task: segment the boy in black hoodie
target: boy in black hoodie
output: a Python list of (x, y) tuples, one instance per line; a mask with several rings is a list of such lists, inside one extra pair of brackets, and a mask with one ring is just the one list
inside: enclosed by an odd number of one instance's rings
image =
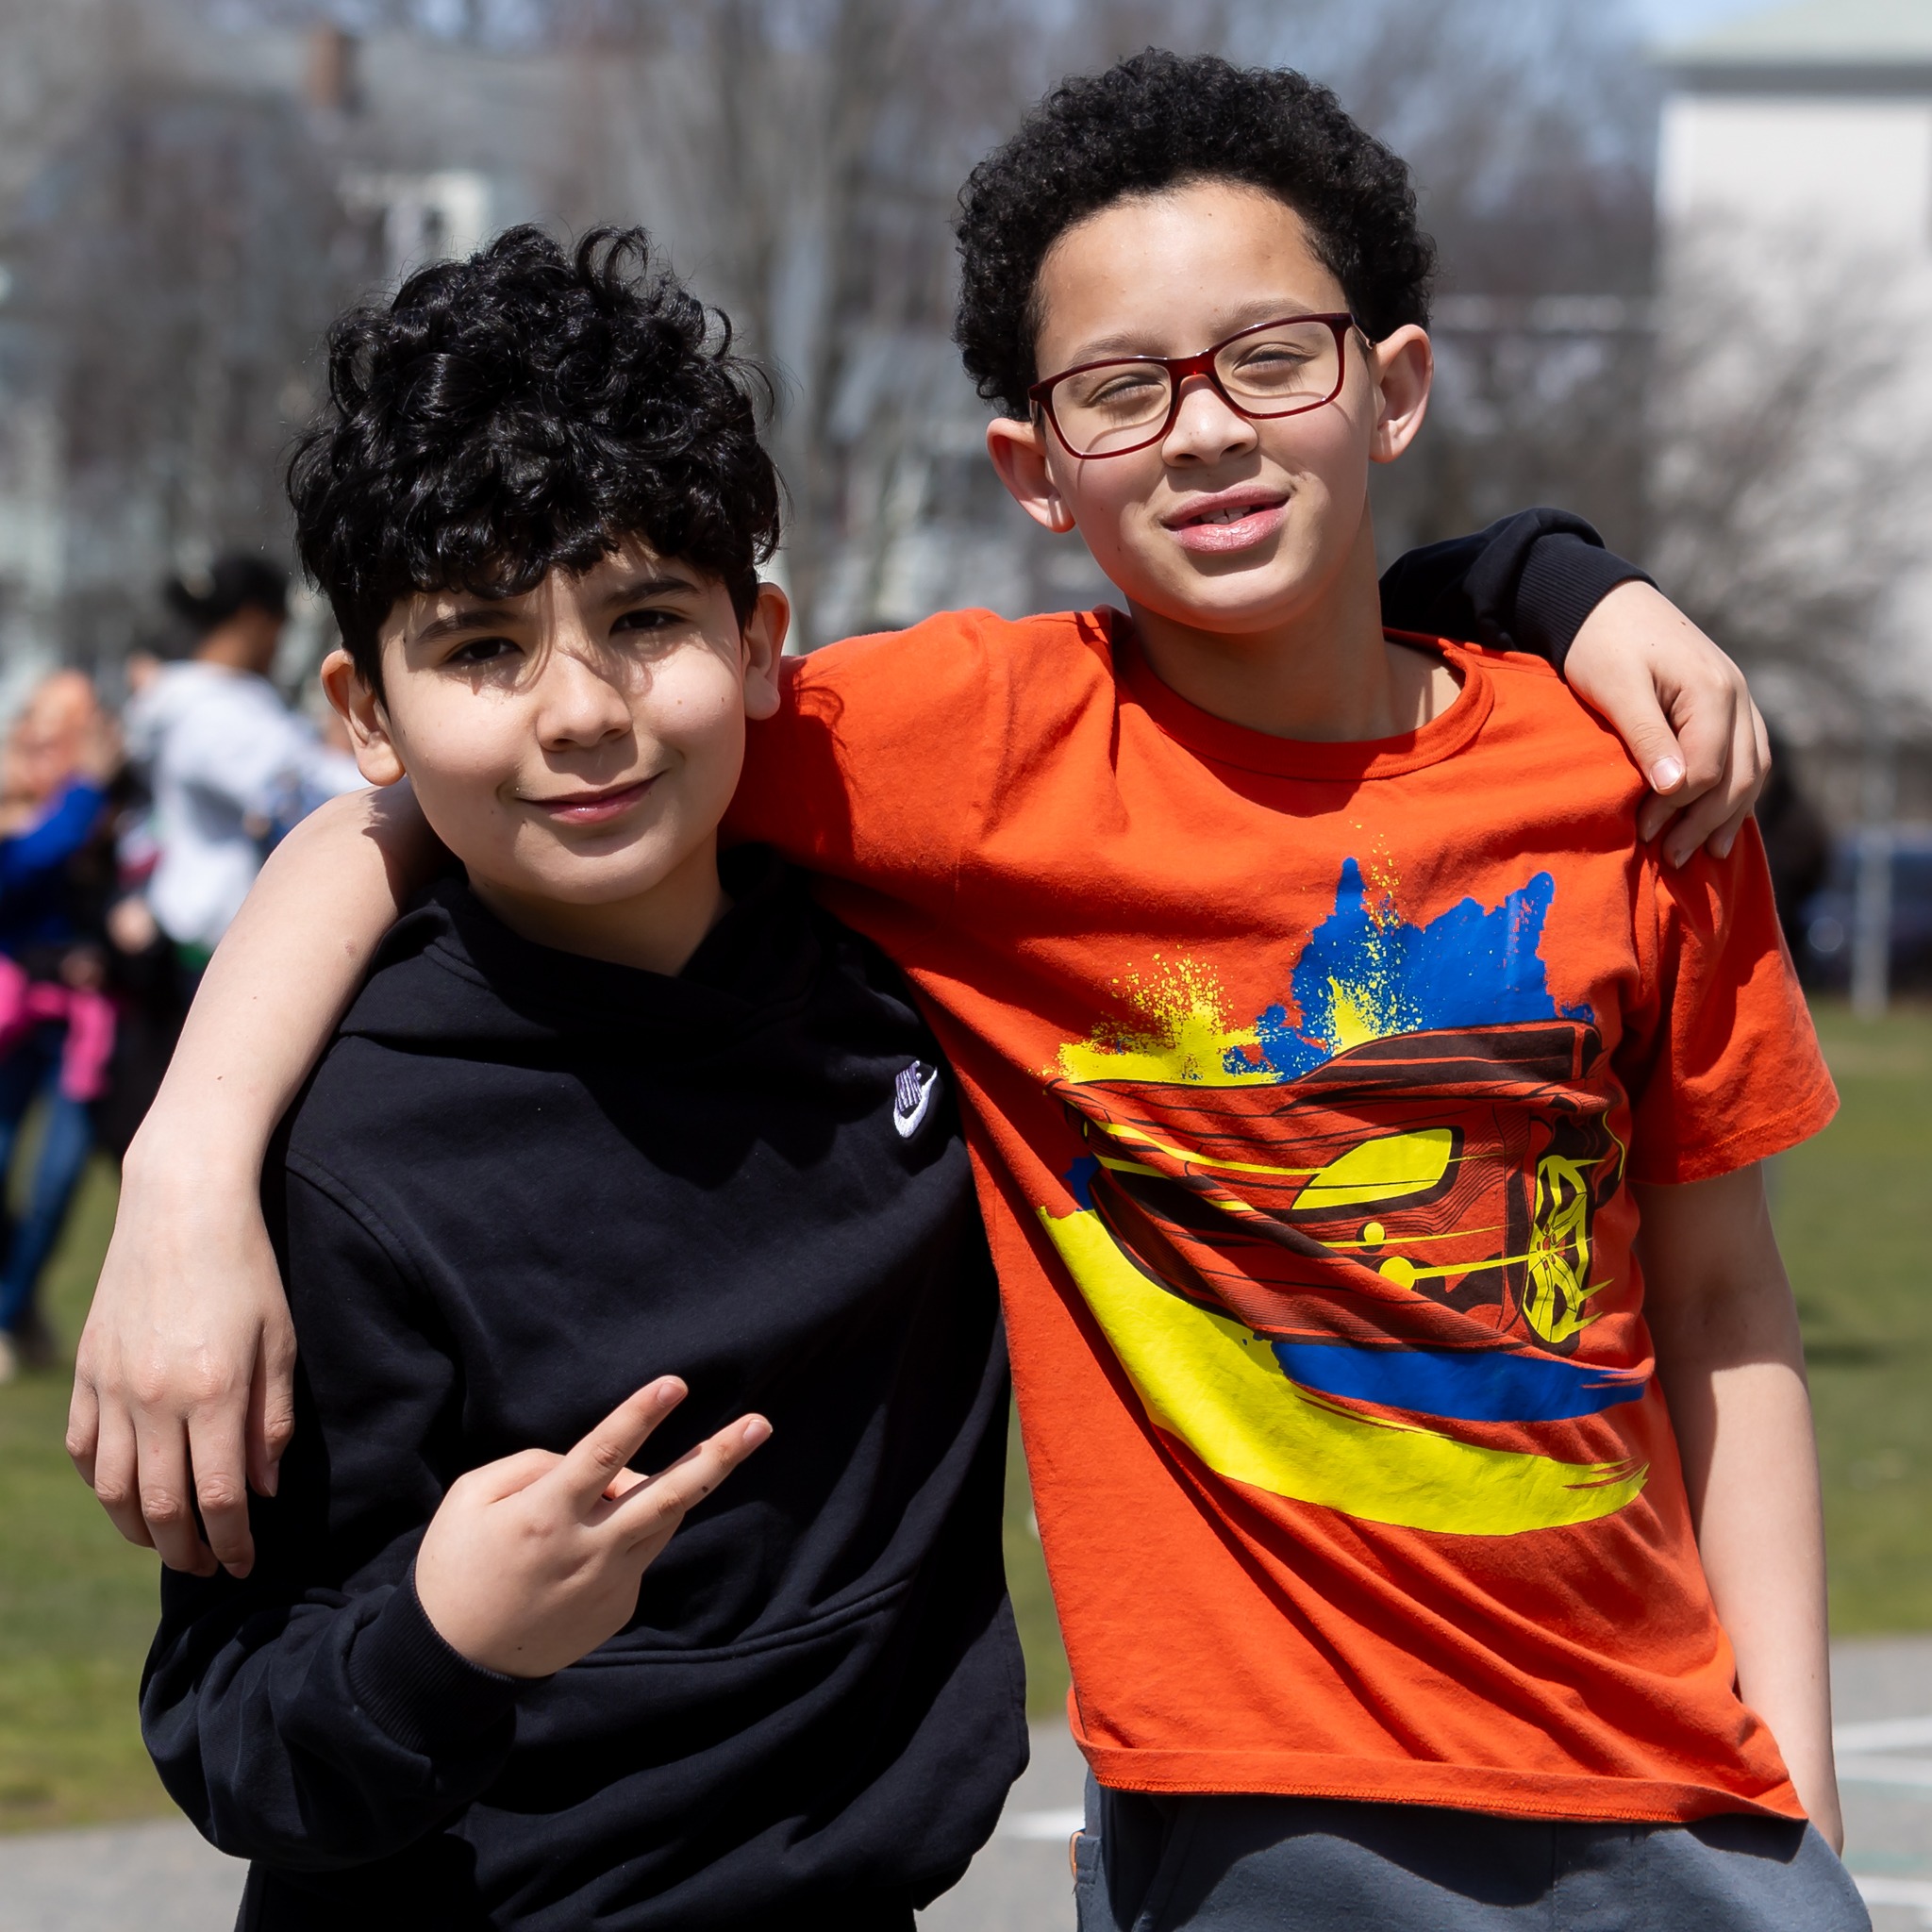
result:
[[(256, 1505), (257, 1564), (245, 1580), (163, 1573), (163, 1617), (142, 1688), (143, 1730), (168, 1789), (215, 1844), (252, 1859), (244, 1927), (904, 1927), (984, 1841), (1024, 1756), (1021, 1668), (998, 1541), (1008, 1387), (995, 1294), (957, 1119), (933, 1043), (884, 958), (816, 908), (794, 874), (755, 849), (718, 861), (717, 828), (742, 766), (746, 719), (774, 709), (786, 605), (755, 573), (776, 539), (778, 493), (743, 375), (699, 303), (649, 263), (641, 235), (592, 235), (572, 258), (526, 229), (469, 263), (429, 269), (331, 336), (332, 401), (291, 473), (301, 549), (343, 630), (324, 679), (375, 784), (407, 775), (459, 866), (393, 931), (283, 1130), (264, 1191), (300, 1341), (299, 1431), (273, 1502)], [(694, 1506), (775, 1428), (781, 1445)], [(647, 1435), (655, 1477), (626, 1468)]]

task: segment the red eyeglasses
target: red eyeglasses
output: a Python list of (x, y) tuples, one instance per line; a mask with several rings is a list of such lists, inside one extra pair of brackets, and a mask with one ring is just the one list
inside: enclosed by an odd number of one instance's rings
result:
[(1345, 335), (1360, 325), (1351, 312), (1294, 316), (1252, 325), (1192, 357), (1111, 358), (1077, 366), (1036, 382), (1026, 392), (1072, 457), (1087, 459), (1128, 454), (1163, 441), (1174, 426), (1189, 381), (1202, 376), (1232, 409), (1247, 420), (1268, 420), (1308, 412), (1334, 401), (1343, 384)]

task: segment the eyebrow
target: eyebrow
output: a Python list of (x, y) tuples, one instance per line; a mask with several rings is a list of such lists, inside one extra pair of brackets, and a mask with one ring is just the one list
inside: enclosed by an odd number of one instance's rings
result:
[[(1329, 312), (1291, 304), (1283, 307), (1281, 298), (1265, 298), (1241, 305), (1227, 319), (1227, 323), (1211, 340), (1219, 341), (1245, 328), (1264, 323), (1295, 319), (1301, 316)], [(1074, 352), (1069, 367), (1117, 355), (1126, 358), (1161, 358), (1144, 346), (1144, 338), (1125, 333), (1114, 333), (1091, 339)]]
[(417, 646), (436, 641), (458, 632), (489, 629), (500, 626), (505, 621), (501, 605), (461, 608), (432, 621), (413, 635), (409, 641)]
[[(507, 619), (503, 604), (461, 608), (428, 623), (409, 640), (417, 647), (436, 642), (459, 633), (498, 629), (515, 620)], [(699, 586), (682, 575), (662, 575), (633, 580), (616, 587), (600, 604), (606, 609), (653, 596), (695, 591)]]
[(601, 603), (605, 608), (653, 596), (698, 591), (701, 587), (690, 577), (674, 574), (661, 574), (625, 582), (616, 587)]

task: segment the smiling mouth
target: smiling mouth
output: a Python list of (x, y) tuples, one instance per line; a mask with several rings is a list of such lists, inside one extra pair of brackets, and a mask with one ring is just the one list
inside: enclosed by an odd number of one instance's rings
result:
[(1272, 538), (1287, 518), (1287, 497), (1272, 496), (1260, 499), (1208, 504), (1165, 525), (1174, 540), (1184, 549), (1205, 552), (1241, 551)]
[(656, 780), (654, 775), (604, 791), (575, 792), (553, 798), (527, 798), (525, 803), (552, 817), (575, 824), (599, 824), (617, 817), (642, 799)]
[(1208, 505), (1170, 522), (1168, 527), (1175, 529), (1206, 526), (1209, 527), (1240, 522), (1253, 516), (1270, 513), (1285, 508), (1286, 496), (1273, 496), (1229, 501)]

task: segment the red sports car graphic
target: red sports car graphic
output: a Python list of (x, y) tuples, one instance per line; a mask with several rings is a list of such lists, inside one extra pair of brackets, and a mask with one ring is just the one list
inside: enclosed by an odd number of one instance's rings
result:
[(1349, 1048), (1294, 1082), (1236, 1085), (1103, 1080), (1054, 1082), (1096, 1158), (1091, 1201), (1122, 1251), (1150, 1278), (1275, 1341), (1324, 1340), (1455, 1349), (1505, 1339), (1568, 1355), (1591, 1319), (1592, 1219), (1620, 1183), (1624, 1150), (1607, 1127), (1608, 1097), (1585, 1078), (1601, 1053), (1597, 1031), (1583, 1021), (1555, 1020), (1395, 1035)]

